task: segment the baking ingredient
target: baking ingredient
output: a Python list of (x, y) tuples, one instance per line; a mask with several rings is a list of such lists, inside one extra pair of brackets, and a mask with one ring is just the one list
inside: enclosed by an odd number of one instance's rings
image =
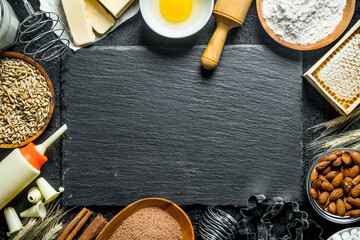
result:
[(100, 2), (114, 17), (119, 18), (125, 11), (134, 1), (135, 0), (99, 0)]
[[(337, 150), (328, 155), (323, 156), (311, 171), (309, 178), (311, 189), (309, 190), (309, 194), (324, 211), (328, 211), (332, 214), (340, 216), (349, 216), (353, 218), (357, 218), (360, 217), (360, 185), (359, 164), (358, 157), (360, 157), (359, 152), (344, 150)], [(340, 164), (334, 165), (329, 163), (334, 163), (339, 160)]]
[(306, 45), (315, 43), (323, 39), (333, 32), (342, 19), (343, 14), (346, 4), (346, 0), (299, 0), (295, 1), (291, 0), (264, 0), (263, 3), (262, 10), (263, 16), (267, 24), (279, 38), (288, 42), (295, 44), (299, 44)]
[[(341, 114), (350, 114), (356, 107), (359, 103), (360, 93), (360, 73), (359, 69), (360, 65), (360, 51), (359, 47), (360, 35), (360, 21), (358, 21), (342, 39), (328, 52), (312, 67), (303, 75), (333, 107)], [(333, 120), (325, 124), (326, 128), (330, 128), (329, 132), (334, 133), (337, 129), (341, 132), (357, 120), (360, 112), (359, 108), (353, 115)]]
[(0, 162), (0, 210), (12, 199), (18, 194), (40, 174), (40, 167), (48, 160), (44, 154), (47, 148), (59, 137), (66, 131), (67, 127), (68, 126), (64, 125), (58, 130), (43, 143), (35, 146), (35, 144), (31, 143), (21, 149), (17, 148), (12, 151), (7, 157)]
[(358, 231), (358, 228), (349, 228), (351, 229), (346, 229), (339, 232), (341, 233), (337, 233), (331, 236), (330, 240), (359, 240), (360, 238), (360, 231)]
[(357, 100), (360, 96), (359, 92), (360, 90), (360, 74), (359, 70), (360, 64), (360, 52), (359, 48), (360, 36), (360, 28), (353, 35), (332, 54), (330, 56), (323, 65), (316, 70), (313, 74), (315, 78), (328, 93), (332, 96), (334, 100), (340, 103), (345, 109), (349, 109)]
[(23, 228), (23, 226), (17, 214), (15, 209), (13, 207), (9, 207), (4, 210), (4, 212), (5, 218), (8, 226), (9, 232), (6, 234), (9, 236), (19, 231)]
[(52, 96), (45, 78), (37, 68), (31, 64), (21, 59), (4, 58), (0, 58), (1, 69), (0, 70), (0, 100), (0, 144), (18, 144), (30, 138), (38, 132), (44, 125), (50, 111), (51, 101)]
[(165, 19), (171, 22), (177, 23), (183, 21), (189, 17), (192, 11), (193, 4), (193, 0), (160, 0), (159, 6), (162, 14)]
[(92, 30), (89, 19), (87, 18), (87, 14), (85, 8), (85, 4), (84, 0), (62, 0), (62, 4), (70, 30), (74, 44), (77, 46), (85, 46), (91, 44), (95, 39), (95, 35)]
[(151, 240), (178, 240), (183, 239), (179, 224), (176, 221), (170, 214), (163, 210), (159, 208), (155, 207), (148, 207), (139, 210), (132, 215), (123, 222), (111, 237), (110, 240), (127, 240), (131, 239), (136, 240), (144, 239)]
[(24, 228), (11, 238), (10, 240), (37, 240), (41, 239), (44, 240), (53, 240), (57, 238), (60, 234), (64, 227), (62, 220), (69, 210), (67, 210), (63, 207), (60, 207), (58, 202), (55, 204), (51, 204), (47, 211), (48, 213), (45, 219), (37, 218), (29, 218), (24, 224)]
[(92, 211), (84, 207), (74, 218), (67, 226), (61, 234), (57, 239), (58, 240), (69, 240), (73, 239), (83, 226), (92, 214)]
[(85, 230), (78, 240), (94, 240), (96, 237), (107, 224), (108, 223), (106, 219), (100, 214), (97, 215), (97, 216), (90, 224)]
[(105, 9), (98, 1), (99, 0), (85, 0), (85, 8), (90, 24), (95, 31), (100, 34), (104, 34), (114, 25), (115, 21), (111, 14), (108, 13)]

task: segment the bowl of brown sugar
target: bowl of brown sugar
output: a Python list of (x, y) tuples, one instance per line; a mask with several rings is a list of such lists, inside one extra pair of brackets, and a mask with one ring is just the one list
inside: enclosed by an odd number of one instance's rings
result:
[(100, 233), (96, 240), (127, 240), (131, 239), (164, 240), (194, 240), (195, 238), (192, 223), (184, 211), (180, 207), (168, 200), (159, 198), (148, 198), (137, 201), (131, 204), (118, 213)]

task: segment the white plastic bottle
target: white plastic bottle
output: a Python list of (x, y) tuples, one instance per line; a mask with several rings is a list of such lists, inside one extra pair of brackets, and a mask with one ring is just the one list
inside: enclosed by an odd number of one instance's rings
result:
[(47, 148), (59, 137), (67, 130), (67, 126), (63, 125), (62, 127), (46, 140), (46, 141), (39, 145), (35, 145), (34, 143), (30, 143), (24, 147), (19, 149), (19, 148), (14, 149), (7, 157), (0, 162), (0, 210), (17, 195), (40, 174), (40, 169), (43, 164), (47, 161), (47, 157), (44, 154)]

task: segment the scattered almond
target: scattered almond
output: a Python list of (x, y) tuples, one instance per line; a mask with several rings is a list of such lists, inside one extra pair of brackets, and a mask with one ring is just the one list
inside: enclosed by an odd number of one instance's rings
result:
[(324, 161), (319, 163), (315, 166), (316, 170), (321, 171), (325, 169), (329, 166), (330, 162), (328, 161)]
[(343, 200), (345, 207), (347, 211), (352, 210), (352, 206), (351, 205), (347, 203), (346, 199), (344, 196)]
[(348, 176), (352, 178), (353, 178), (358, 175), (360, 169), (358, 165), (354, 165), (353, 167), (349, 169), (349, 171)]
[(354, 186), (360, 183), (360, 175), (356, 176), (353, 180), (353, 184)]
[(316, 179), (316, 180), (312, 182), (312, 189), (313, 187), (316, 191), (317, 190), (321, 187), (322, 181), (320, 179)]

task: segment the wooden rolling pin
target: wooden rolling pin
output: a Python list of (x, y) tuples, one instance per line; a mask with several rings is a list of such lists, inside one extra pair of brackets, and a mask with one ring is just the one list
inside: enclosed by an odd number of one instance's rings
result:
[(217, 22), (217, 27), (201, 59), (202, 66), (206, 69), (210, 70), (214, 69), (217, 65), (228, 33), (233, 28), (241, 26), (247, 14), (249, 8), (251, 4), (252, 0), (217, 0), (216, 4), (213, 11), (213, 14)]

